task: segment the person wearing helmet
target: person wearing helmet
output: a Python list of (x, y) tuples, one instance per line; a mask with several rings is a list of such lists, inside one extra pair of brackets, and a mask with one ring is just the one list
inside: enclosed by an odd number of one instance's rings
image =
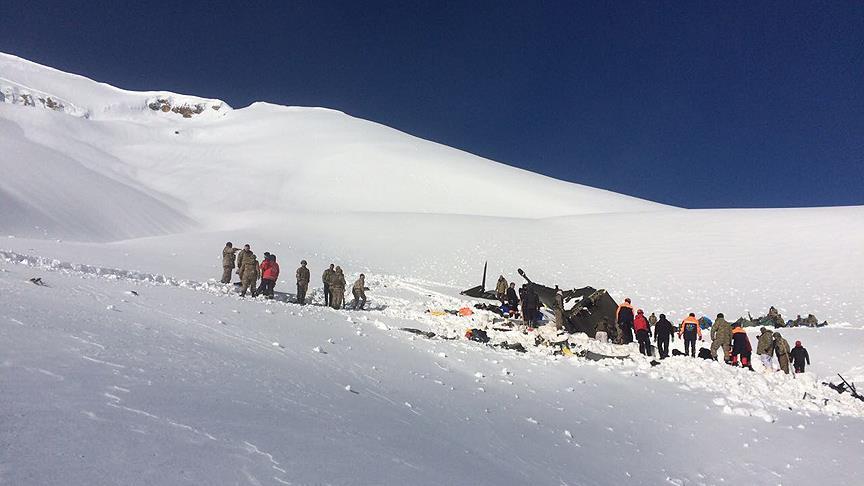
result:
[(295, 273), (297, 285), (297, 302), (301, 305), (305, 305), (306, 295), (308, 289), (308, 285), (310, 281), (310, 272), (307, 266), (306, 260), (301, 260), (300, 266)]

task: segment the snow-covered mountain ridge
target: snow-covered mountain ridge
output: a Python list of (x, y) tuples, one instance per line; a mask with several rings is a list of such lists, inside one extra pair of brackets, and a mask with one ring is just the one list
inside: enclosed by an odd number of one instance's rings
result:
[(103, 83), (97, 83), (82, 76), (67, 73), (31, 62), (16, 56), (0, 53), (0, 103), (45, 108), (78, 117), (100, 119), (115, 119), (150, 113), (169, 114), (189, 118), (196, 116), (218, 116), (230, 111), (231, 107), (220, 100), (207, 99), (161, 91), (137, 92), (120, 89)]
[[(288, 211), (341, 212), (392, 212), (458, 214), (528, 218), (628, 211), (666, 210), (666, 206), (580, 185), (564, 182), (498, 163), (328, 109), (288, 107), (259, 102), (237, 111), (221, 101), (163, 92), (130, 92), (5, 54), (0, 54), (0, 90), (6, 103), (0, 103), (0, 144), (12, 155), (2, 158), (3, 168), (12, 170), (35, 161), (52, 169), (40, 173), (38, 189), (20, 180), (0, 182), (0, 200), (14, 211), (0, 221), (0, 228), (17, 235), (105, 240), (162, 234), (187, 219), (199, 228), (218, 228), (269, 221)], [(148, 197), (148, 206), (168, 206), (159, 213), (150, 211), (150, 217), (167, 222), (161, 227), (139, 224), (125, 212), (103, 207), (99, 220), (89, 223), (86, 234), (76, 230), (76, 215), (84, 218), (93, 211), (74, 211), (76, 205), (94, 206), (92, 187), (111, 182), (111, 193), (133, 192)], [(62, 186), (76, 195), (76, 202), (45, 197), (44, 188)], [(81, 167), (101, 180), (98, 184), (80, 176), (84, 171), (72, 168)], [(40, 221), (38, 230), (25, 221)], [(125, 206), (120, 199), (113, 206)]]

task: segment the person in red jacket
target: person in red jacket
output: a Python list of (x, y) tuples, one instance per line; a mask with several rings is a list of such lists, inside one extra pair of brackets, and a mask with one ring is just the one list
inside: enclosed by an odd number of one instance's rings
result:
[(647, 356), (651, 356), (651, 347), (650, 340), (651, 334), (649, 322), (645, 316), (643, 310), (639, 308), (633, 322), (634, 329), (636, 332), (636, 340), (638, 341), (640, 353)]
[(685, 349), (685, 355), (689, 353), (691, 357), (695, 357), (695, 350), (697, 337), (701, 341), (702, 337), (700, 325), (694, 313), (690, 313), (688, 317), (683, 320), (678, 333), (679, 337), (684, 339)]
[(262, 279), (260, 292), (266, 297), (264, 298), (273, 299), (274, 297), (274, 288), (279, 275), (279, 267), (275, 255), (269, 254), (261, 264), (260, 266)]

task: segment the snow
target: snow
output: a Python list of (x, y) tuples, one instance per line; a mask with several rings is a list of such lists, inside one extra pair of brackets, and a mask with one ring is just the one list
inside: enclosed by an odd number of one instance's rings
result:
[[(856, 284), (864, 269), (864, 207), (763, 210), (682, 210), (531, 174), (330, 110), (264, 104), (234, 110), (218, 101), (161, 92), (133, 93), (0, 53), (0, 92), (62, 100), (64, 110), (25, 105), (4, 94), (0, 107), (0, 206), (0, 331), (3, 382), (0, 483), (19, 484), (543, 484), (856, 484), (863, 471), (864, 404), (821, 385), (837, 375), (864, 384), (863, 286)], [(495, 317), (482, 310), (469, 317), (427, 313), (475, 303), (457, 292), (478, 284), (483, 262), (490, 261), (489, 285), (501, 273), (513, 280), (519, 266), (535, 281), (566, 287), (592, 285), (677, 322), (687, 313), (761, 316), (773, 304), (788, 318), (811, 312), (832, 324), (822, 329), (782, 329), (788, 341), (803, 340), (814, 362), (802, 376), (738, 369), (708, 361), (673, 356), (655, 367), (632, 346), (604, 345), (579, 334), (570, 338), (573, 347), (627, 358), (597, 362), (555, 355), (550, 347), (534, 345), (536, 336), (555, 336), (546, 325), (530, 332), (496, 330)], [(220, 249), (227, 240), (277, 253), (283, 269), (276, 290), (289, 293), (288, 300), (243, 299), (216, 280), (221, 274)], [(369, 290), (368, 311), (325, 309), (318, 277), (330, 261), (343, 266), (349, 284), (363, 271)], [(306, 258), (313, 273), (309, 307), (293, 304), (293, 264)], [(156, 100), (221, 107), (189, 117), (148, 108)], [(492, 343), (521, 343), (526, 354), (465, 340), (469, 327), (486, 327)], [(404, 327), (434, 332), (433, 338), (408, 333)], [(38, 275), (47, 286), (28, 282)]]

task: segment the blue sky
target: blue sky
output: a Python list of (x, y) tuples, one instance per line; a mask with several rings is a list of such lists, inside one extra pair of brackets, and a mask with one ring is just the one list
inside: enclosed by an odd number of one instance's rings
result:
[(331, 107), (495, 160), (559, 178), (684, 207), (771, 207), (864, 204), (864, 2), (629, 2), (481, 1), (435, 2), (288, 2), (158, 2), (5, 0), (0, 50), (128, 89), (162, 89), (222, 99), (237, 108), (259, 100), (283, 104)]

